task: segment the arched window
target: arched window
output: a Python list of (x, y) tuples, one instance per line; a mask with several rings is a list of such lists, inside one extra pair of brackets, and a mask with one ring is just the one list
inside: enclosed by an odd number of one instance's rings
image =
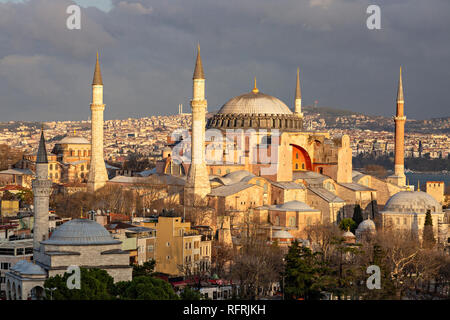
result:
[(218, 175), (221, 175), (221, 169), (218, 169), (217, 173), (218, 171)]
[(296, 226), (296, 218), (294, 217), (290, 217), (289, 220), (289, 226), (293, 227)]
[(296, 153), (296, 159), (298, 159), (298, 153)]
[(298, 164), (296, 163), (295, 165), (295, 169), (298, 169)]
[(53, 177), (52, 173), (50, 173), (49, 176), (50, 179), (54, 178)]
[(81, 157), (81, 152), (82, 151), (78, 150), (78, 157)]
[(302, 168), (304, 171), (305, 167), (305, 164), (303, 162), (302, 164)]
[(53, 170), (53, 164), (50, 164), (49, 166), (49, 170)]

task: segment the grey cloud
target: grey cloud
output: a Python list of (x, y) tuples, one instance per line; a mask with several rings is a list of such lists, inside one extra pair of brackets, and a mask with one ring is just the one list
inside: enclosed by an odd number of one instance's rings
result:
[[(313, 0), (247, 0), (209, 1), (205, 0), (137, 1), (113, 0), (113, 9), (107, 13), (92, 7), (82, 10), (82, 28), (79, 32), (65, 29), (65, 8), (73, 2), (60, 0), (33, 0), (24, 4), (0, 4), (0, 95), (0, 121), (16, 119), (86, 119), (89, 115), (89, 90), (96, 50), (100, 49), (103, 76), (105, 84), (106, 119), (174, 113), (181, 102), (187, 108), (190, 97), (195, 45), (200, 41), (207, 80), (208, 110), (215, 110), (233, 96), (251, 89), (253, 76), (257, 76), (259, 87), (263, 92), (277, 96), (289, 105), (293, 103), (296, 67), (300, 66), (303, 99), (307, 105), (317, 99), (321, 105), (389, 116), (393, 114), (399, 64), (404, 65), (404, 81), (407, 117), (424, 118), (435, 116), (448, 116), (446, 93), (450, 77), (450, 45), (446, 38), (450, 29), (450, 2), (442, 0), (421, 1)], [(373, 2), (382, 6), (382, 31), (369, 31), (366, 27), (366, 7)]]

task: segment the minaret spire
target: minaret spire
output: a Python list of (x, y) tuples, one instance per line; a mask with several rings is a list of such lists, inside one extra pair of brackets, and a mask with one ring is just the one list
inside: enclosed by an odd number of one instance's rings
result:
[(41, 128), (41, 132), (40, 143), (39, 143), (36, 161), (36, 163), (48, 164), (48, 160), (46, 148), (44, 133), (44, 128), (42, 124)]
[(297, 99), (301, 99), (302, 98), (301, 96), (300, 81), (299, 72), (299, 68), (297, 68), (297, 73), (296, 90), (296, 94), (295, 98)]
[(200, 46), (198, 43), (197, 48), (197, 54), (196, 63), (193, 76), (193, 79), (205, 79), (202, 63), (200, 52)]
[(205, 78), (200, 53), (200, 47), (198, 44), (198, 48), (196, 63), (193, 78), (193, 91), (191, 103), (192, 113), (192, 126), (191, 149), (191, 162), (184, 190), (184, 203), (185, 207), (193, 207), (200, 201), (204, 201), (208, 193), (210, 193), (210, 186), (209, 177), (206, 166), (205, 157), (205, 118), (207, 107), (207, 101), (205, 97)]
[(93, 80), (93, 85), (103, 85), (102, 77), (101, 72), (99, 60), (99, 54), (97, 50), (97, 55), (95, 68)]
[(302, 108), (302, 101), (300, 85), (299, 68), (297, 68), (297, 77), (296, 84), (295, 103), (295, 114), (299, 117), (303, 117)]
[(397, 102), (404, 102), (403, 88), (402, 81), (402, 67), (400, 66), (399, 76), (398, 87), (397, 98)]
[(91, 192), (93, 192), (105, 185), (108, 178), (106, 167), (104, 161), (104, 134), (103, 130), (104, 120), (104, 113), (105, 105), (103, 102), (103, 86), (98, 53), (97, 51), (97, 57), (92, 86), (92, 102), (90, 106), (91, 110), (91, 160), (88, 179), (88, 187)]
[(51, 193), (52, 181), (48, 179), (48, 164), (43, 125), (41, 128), (41, 136), (36, 159), (36, 177), (32, 182), (32, 186), (34, 198), (34, 211), (33, 244), (35, 255), (40, 249), (40, 245), (41, 241), (46, 240), (48, 236), (49, 226), (49, 198)]
[(388, 177), (388, 181), (401, 187), (406, 187), (406, 177), (404, 173), (404, 130), (406, 119), (404, 112), (404, 100), (402, 78), (402, 68), (400, 67), (398, 84), (397, 97), (396, 106), (397, 104), (396, 112), (396, 116), (394, 116), (395, 128), (395, 144), (394, 175)]

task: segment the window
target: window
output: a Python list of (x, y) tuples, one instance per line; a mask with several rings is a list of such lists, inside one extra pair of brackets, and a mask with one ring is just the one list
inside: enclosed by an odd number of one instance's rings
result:
[(1, 263), (0, 268), (2, 270), (9, 270), (10, 264), (11, 263)]
[(226, 172), (227, 174), (230, 173), (230, 169), (227, 169)]
[(221, 173), (221, 169), (218, 169), (217, 171), (219, 176)]
[(50, 179), (54, 178), (53, 177), (52, 173), (50, 173), (49, 176)]
[(49, 170), (53, 170), (53, 164), (50, 164), (49, 166)]
[(298, 164), (296, 163), (295, 165), (295, 169), (298, 169)]
[(296, 226), (296, 218), (294, 217), (290, 217), (289, 220), (289, 225), (293, 227)]
[(165, 258), (168, 260), (170, 260), (170, 256), (169, 255)]
[(298, 159), (298, 153), (296, 153), (296, 159)]
[(302, 164), (302, 168), (304, 171), (305, 167), (305, 164), (303, 162)]
[(149, 252), (153, 252), (154, 248), (154, 246), (152, 245), (148, 245), (147, 250)]
[(170, 242), (167, 242), (166, 245), (168, 248), (170, 246)]

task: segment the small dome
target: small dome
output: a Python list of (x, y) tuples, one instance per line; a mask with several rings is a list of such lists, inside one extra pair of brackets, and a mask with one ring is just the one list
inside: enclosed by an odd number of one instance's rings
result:
[(52, 235), (49, 239), (42, 242), (43, 244), (56, 245), (96, 245), (119, 244), (122, 242), (113, 238), (110, 233), (101, 225), (91, 220), (83, 219), (76, 219), (67, 222), (58, 227), (52, 234)]
[(402, 213), (408, 212), (415, 213), (426, 213), (427, 210), (431, 210), (431, 213), (442, 212), (442, 207), (432, 196), (427, 193), (420, 191), (410, 192), (412, 191), (403, 191), (397, 193), (390, 198), (386, 204), (383, 211), (397, 212)]
[(46, 275), (46, 274), (45, 270), (41, 267), (37, 265), (26, 260), (21, 260), (15, 264), (11, 269), (13, 271), (18, 272), (25, 275)]
[(367, 219), (362, 221), (358, 226), (356, 231), (358, 232), (371, 231), (376, 231), (376, 227), (374, 221), (369, 218)]
[(58, 144), (90, 144), (90, 142), (86, 139), (82, 137), (78, 136), (67, 136), (58, 142)]
[(305, 203), (300, 201), (294, 200), (295, 201), (290, 201), (283, 204), (277, 205), (272, 205), (269, 210), (288, 211), (306, 211), (308, 212), (313, 211), (317, 211)]
[(343, 235), (344, 238), (356, 238), (354, 234), (350, 231), (348, 231), (350, 230), (346, 231)]
[(293, 114), (287, 105), (277, 98), (269, 95), (264, 94), (260, 92), (252, 92), (244, 94), (235, 97), (226, 102), (218, 112), (218, 114), (280, 114), (291, 115)]

